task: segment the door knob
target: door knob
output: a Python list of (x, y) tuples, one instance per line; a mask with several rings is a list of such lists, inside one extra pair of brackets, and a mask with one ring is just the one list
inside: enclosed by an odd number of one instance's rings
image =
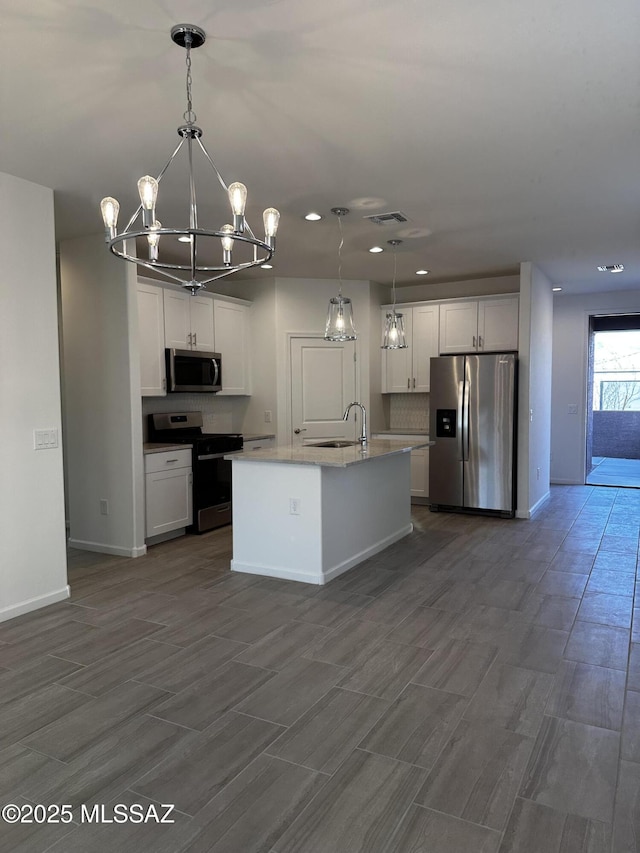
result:
[(293, 430), (295, 434), (299, 434), (302, 432), (307, 431), (307, 429), (305, 428), (297, 428)]

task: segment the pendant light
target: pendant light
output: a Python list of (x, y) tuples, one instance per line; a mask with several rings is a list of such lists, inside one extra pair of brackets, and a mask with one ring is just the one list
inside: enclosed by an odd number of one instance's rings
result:
[[(186, 84), (187, 108), (183, 115), (184, 123), (178, 129), (179, 143), (156, 178), (147, 174), (138, 181), (140, 205), (122, 231), (117, 232), (117, 221), (120, 204), (110, 196), (102, 200), (101, 207), (105, 228), (105, 239), (111, 251), (119, 258), (157, 272), (169, 281), (179, 284), (194, 294), (209, 283), (232, 273), (263, 265), (270, 261), (275, 251), (276, 234), (280, 215), (275, 208), (268, 208), (263, 212), (264, 238), (256, 237), (245, 216), (247, 189), (244, 184), (237, 182), (226, 184), (202, 141), (203, 130), (195, 124), (196, 115), (192, 107), (191, 51), (204, 45), (206, 34), (200, 27), (189, 24), (178, 24), (171, 29), (171, 41), (186, 51)], [(159, 184), (181, 149), (187, 151), (188, 189), (185, 207), (189, 219), (177, 225), (163, 226), (156, 218), (156, 203), (160, 195)], [(194, 157), (197, 153), (213, 171), (209, 173), (214, 185), (223, 190), (229, 211), (225, 214), (234, 224), (208, 225), (200, 223), (196, 194)], [(200, 188), (201, 195), (209, 200), (210, 188)], [(207, 258), (198, 250), (209, 245)], [(160, 251), (160, 242), (170, 250), (164, 254)]]
[(386, 315), (383, 337), (381, 348), (393, 350), (398, 349), (407, 348), (403, 313), (396, 313), (396, 284), (397, 262), (396, 248), (403, 242), (400, 240), (388, 240), (388, 244), (392, 246), (394, 250), (394, 260), (393, 283), (392, 287), (393, 301), (392, 312)]
[(331, 208), (332, 213), (338, 217), (340, 240), (338, 251), (338, 269), (339, 287), (338, 296), (330, 298), (328, 310), (324, 340), (341, 342), (355, 340), (357, 336), (353, 321), (353, 315), (351, 299), (342, 295), (342, 265), (341, 253), (344, 241), (342, 231), (342, 217), (349, 213), (349, 208)]

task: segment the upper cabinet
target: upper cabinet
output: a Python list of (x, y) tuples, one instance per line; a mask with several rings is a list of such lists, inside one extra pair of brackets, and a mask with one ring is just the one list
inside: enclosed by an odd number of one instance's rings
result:
[(251, 391), (250, 383), (249, 326), (249, 314), (250, 306), (217, 298), (213, 298), (215, 338), (215, 350), (222, 355), (222, 388), (219, 395), (249, 395)]
[[(401, 393), (430, 392), (430, 357), (438, 355), (438, 327), (439, 321), (438, 304), (432, 303), (418, 306), (405, 308), (396, 306), (396, 311), (404, 316), (408, 348), (395, 350), (382, 350), (382, 393)], [(389, 307), (383, 307), (381, 313), (382, 329), (384, 329), (386, 314), (390, 311)]]
[(188, 293), (163, 287), (149, 279), (139, 278), (137, 286), (141, 391), (142, 396), (163, 396), (167, 394), (166, 377), (165, 348), (218, 352), (222, 355), (222, 389), (218, 395), (251, 395), (250, 368), (250, 302), (213, 295), (192, 296)]
[(164, 299), (164, 326), (165, 344), (167, 348), (216, 352), (214, 346), (214, 301), (211, 297), (199, 296), (193, 296), (186, 292), (163, 289)]
[(138, 323), (139, 331), (140, 373), (141, 396), (166, 396), (166, 380), (164, 350), (164, 322), (163, 291), (154, 284), (139, 279), (137, 285)]
[(440, 331), (439, 339), (440, 343), (439, 351), (441, 355), (458, 353), (514, 351), (518, 349), (518, 310), (519, 300), (517, 295), (509, 296), (447, 302), (440, 304), (440, 313), (439, 317)]

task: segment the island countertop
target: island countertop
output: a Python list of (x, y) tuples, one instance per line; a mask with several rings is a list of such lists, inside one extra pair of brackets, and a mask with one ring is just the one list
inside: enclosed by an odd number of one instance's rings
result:
[(415, 441), (384, 439), (370, 439), (365, 446), (356, 444), (341, 448), (331, 448), (308, 444), (296, 447), (284, 445), (252, 451), (248, 453), (238, 452), (228, 454), (223, 458), (237, 462), (260, 462), (283, 463), (343, 468), (393, 454), (408, 453), (415, 449), (431, 446), (434, 442), (423, 436), (416, 436)]

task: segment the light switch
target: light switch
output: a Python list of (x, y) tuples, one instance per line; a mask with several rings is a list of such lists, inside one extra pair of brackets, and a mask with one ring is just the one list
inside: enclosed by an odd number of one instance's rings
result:
[(49, 429), (34, 430), (34, 449), (38, 450), (43, 449), (54, 449), (58, 447), (59, 440), (58, 437), (58, 429), (54, 428)]

